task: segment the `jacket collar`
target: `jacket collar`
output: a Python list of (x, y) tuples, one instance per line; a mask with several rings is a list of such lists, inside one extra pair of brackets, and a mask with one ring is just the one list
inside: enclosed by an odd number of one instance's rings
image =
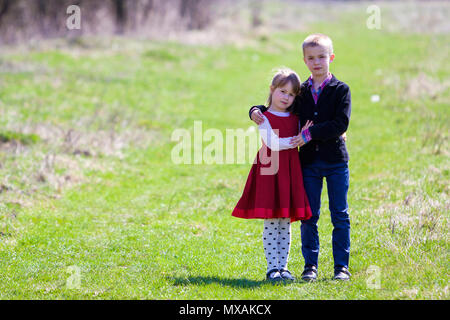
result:
[[(339, 81), (334, 75), (333, 73), (332, 76), (332, 77), (325, 87), (326, 88), (328, 86), (335, 86), (337, 85)], [(309, 90), (311, 86), (312, 85), (310, 85), (308, 80), (307, 80), (303, 82), (302, 86), (304, 86), (308, 88)]]

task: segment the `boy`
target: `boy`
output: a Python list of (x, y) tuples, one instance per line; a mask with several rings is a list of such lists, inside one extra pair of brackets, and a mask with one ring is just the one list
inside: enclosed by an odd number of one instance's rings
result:
[[(296, 97), (293, 106), (293, 111), (299, 116), (302, 128), (308, 120), (312, 120), (314, 125), (292, 139), (291, 144), (300, 146), (300, 157), (303, 173), (304, 185), (312, 212), (312, 217), (308, 220), (302, 221), (301, 228), (302, 253), (305, 260), (305, 266), (301, 278), (306, 281), (313, 281), (317, 279), (317, 273), (319, 249), (319, 238), (317, 224), (320, 214), (320, 200), (324, 176), (327, 182), (329, 205), (333, 226), (332, 241), (334, 264), (334, 280), (348, 280), (351, 275), (348, 270), (350, 246), (350, 221), (348, 212), (347, 195), (349, 184), (348, 154), (343, 134), (347, 131), (351, 112), (351, 99), (349, 87), (329, 72), (329, 64), (335, 58), (331, 40), (328, 36), (321, 34), (314, 34), (307, 37), (302, 45), (304, 61), (311, 73), (310, 77), (302, 85), (300, 95)], [(249, 113), (251, 119), (259, 124), (262, 120), (261, 113), (267, 110), (264, 106), (253, 106)]]

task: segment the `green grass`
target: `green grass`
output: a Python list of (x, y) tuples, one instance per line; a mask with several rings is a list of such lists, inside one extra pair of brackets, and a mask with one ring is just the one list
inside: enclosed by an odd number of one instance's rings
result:
[[(352, 280), (345, 283), (332, 281), (331, 223), (325, 187), (319, 228), (321, 244), (319, 278), (316, 283), (297, 282), (276, 287), (263, 281), (266, 267), (261, 240), (262, 222), (235, 219), (230, 214), (242, 191), (251, 164), (193, 165), (175, 165), (171, 160), (171, 151), (176, 143), (170, 140), (173, 130), (180, 128), (193, 129), (194, 121), (202, 120), (203, 129), (246, 129), (252, 125), (247, 114), (249, 106), (265, 102), (273, 67), (287, 66), (297, 70), (303, 80), (309, 75), (300, 57), (300, 42), (309, 32), (273, 33), (243, 48), (226, 45), (218, 47), (113, 39), (115, 50), (102, 47), (76, 48), (37, 48), (24, 53), (11, 48), (0, 54), (0, 109), (2, 113), (0, 142), (0, 299), (448, 299), (449, 263), (449, 162), (448, 133), (450, 124), (448, 78), (450, 72), (446, 57), (439, 48), (448, 46), (448, 36), (395, 34), (353, 27), (359, 20), (364, 26), (364, 15), (354, 19), (316, 25), (314, 31), (328, 33), (334, 40), (336, 59), (331, 65), (331, 72), (351, 86), (353, 106), (348, 138), (351, 179), (349, 198), (352, 229), (350, 267)], [(294, 223), (289, 268), (299, 278), (303, 267), (299, 225)], [(370, 287), (372, 265), (379, 269), (379, 288)], [(426, 90), (430, 80), (438, 92), (435, 96)], [(4, 141), (21, 141), (19, 151)], [(380, 103), (371, 103), (372, 94), (380, 95)], [(79, 272), (79, 285), (69, 285)]]
[(26, 134), (15, 132), (8, 131), (6, 132), (0, 132), (0, 142), (3, 143), (8, 143), (13, 142), (20, 143), (24, 145), (27, 145), (35, 143), (39, 141), (40, 139), (38, 135), (34, 134)]

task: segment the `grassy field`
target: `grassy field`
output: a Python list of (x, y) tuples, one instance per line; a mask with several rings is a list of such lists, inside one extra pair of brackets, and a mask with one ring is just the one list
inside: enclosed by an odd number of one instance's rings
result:
[[(308, 30), (276, 32), (254, 37), (245, 45), (227, 44), (212, 46), (115, 38), (111, 40), (90, 39), (73, 42), (62, 40), (45, 41), (33, 47), (3, 47), (0, 55), (0, 299), (449, 299), (449, 122), (449, 34), (408, 34), (366, 29), (364, 10), (328, 23), (317, 21)], [(321, 244), (319, 278), (315, 283), (294, 282), (277, 287), (264, 282), (266, 264), (262, 248), (262, 221), (248, 221), (231, 217), (231, 212), (240, 196), (251, 164), (174, 164), (171, 157), (173, 131), (182, 127), (192, 132), (195, 121), (202, 121), (203, 131), (214, 127), (225, 135), (226, 129), (247, 129), (252, 125), (247, 112), (250, 105), (264, 103), (273, 68), (285, 65), (298, 71), (303, 80), (309, 75), (301, 59), (300, 43), (311, 32), (323, 32), (333, 37), (336, 56), (330, 71), (351, 86), (353, 105), (347, 143), (351, 157), (349, 202), (352, 228), (350, 266), (353, 280), (343, 283), (334, 281), (331, 242), (332, 229), (325, 188), (319, 229)], [(299, 224), (295, 223), (293, 232), (289, 268), (299, 278), (303, 267)], [(371, 102), (374, 95), (379, 95), (379, 102)]]

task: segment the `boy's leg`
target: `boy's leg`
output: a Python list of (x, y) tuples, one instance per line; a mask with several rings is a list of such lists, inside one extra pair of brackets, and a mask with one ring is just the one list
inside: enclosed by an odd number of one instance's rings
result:
[(345, 163), (334, 164), (327, 170), (326, 175), (330, 212), (333, 225), (332, 241), (334, 262), (335, 268), (340, 267), (348, 268), (350, 247), (350, 220), (348, 212), (347, 194), (349, 187), (349, 175), (348, 162), (343, 162)]
[(320, 214), (320, 207), (321, 203), (320, 201), (323, 183), (323, 177), (321, 171), (321, 169), (313, 166), (307, 166), (302, 169), (304, 186), (308, 198), (312, 213), (312, 217), (309, 219), (301, 222), (301, 230), (302, 252), (305, 262), (305, 266), (310, 265), (318, 266), (319, 245), (319, 237), (317, 224)]

